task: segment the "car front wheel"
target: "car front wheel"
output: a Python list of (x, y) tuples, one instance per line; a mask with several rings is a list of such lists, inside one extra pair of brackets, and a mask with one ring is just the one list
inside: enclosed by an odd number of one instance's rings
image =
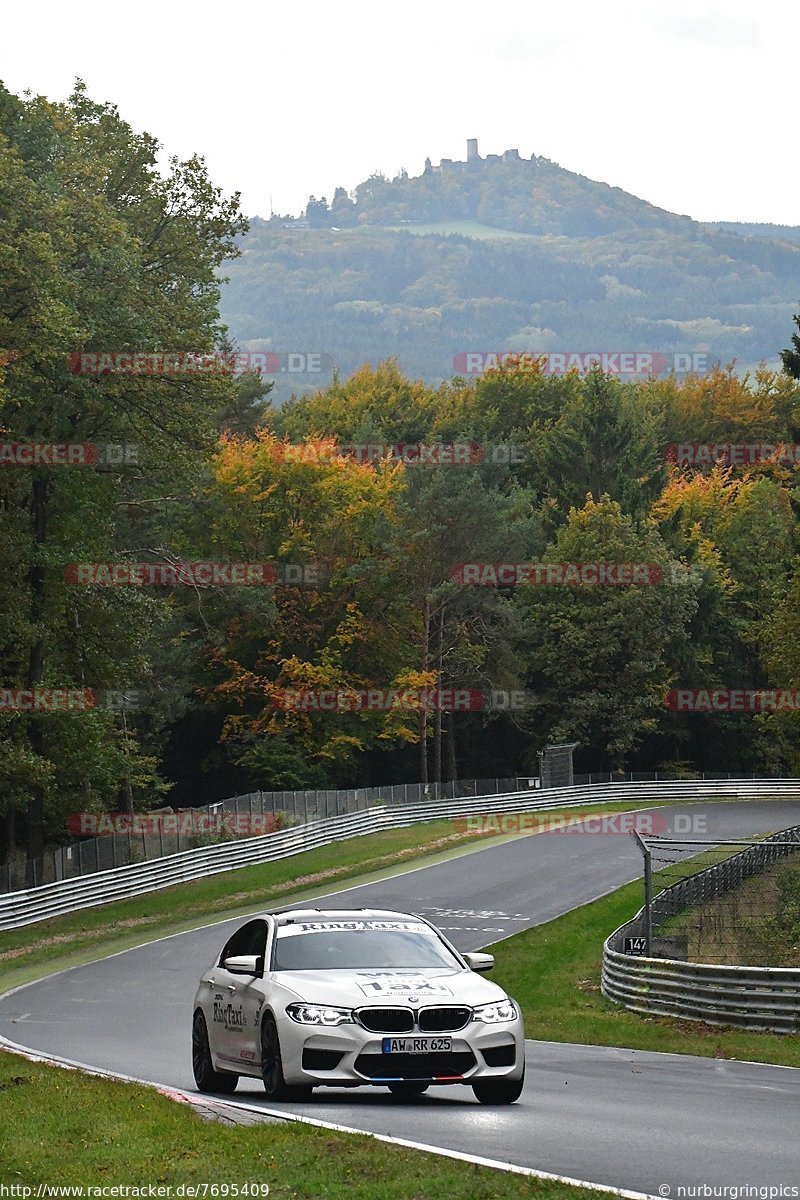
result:
[(206, 1022), (203, 1013), (198, 1010), (194, 1015), (192, 1034), (192, 1053), (193, 1073), (198, 1090), (202, 1092), (229, 1094), (234, 1092), (238, 1083), (238, 1075), (219, 1072), (214, 1069), (211, 1056)]
[(510, 1104), (518, 1100), (524, 1089), (525, 1075), (524, 1070), (520, 1080), (492, 1079), (476, 1080), (472, 1085), (473, 1091), (477, 1100), (483, 1105), (501, 1105)]
[(311, 1096), (312, 1088), (307, 1086), (290, 1086), (285, 1082), (278, 1032), (274, 1017), (267, 1013), (262, 1024), (261, 1037), (261, 1067), (263, 1086), (268, 1099), (274, 1102), (307, 1100)]

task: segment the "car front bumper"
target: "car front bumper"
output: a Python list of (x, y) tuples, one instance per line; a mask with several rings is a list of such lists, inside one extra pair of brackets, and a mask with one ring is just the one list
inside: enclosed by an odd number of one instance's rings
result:
[(457, 1032), (423, 1036), (427, 1039), (446, 1037), (452, 1042), (449, 1050), (418, 1054), (383, 1053), (384, 1035), (373, 1033), (354, 1023), (326, 1029), (299, 1024), (285, 1016), (278, 1022), (284, 1076), (288, 1084), (340, 1086), (381, 1085), (401, 1081), (423, 1081), (431, 1084), (470, 1083), (479, 1079), (520, 1079), (524, 1069), (524, 1031), (521, 1017), (507, 1023), (489, 1024), (474, 1020)]

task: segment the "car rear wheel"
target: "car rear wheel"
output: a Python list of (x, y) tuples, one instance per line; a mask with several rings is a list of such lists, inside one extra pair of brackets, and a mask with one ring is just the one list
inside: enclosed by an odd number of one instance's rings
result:
[(214, 1069), (211, 1056), (206, 1022), (203, 1013), (198, 1010), (194, 1015), (192, 1034), (192, 1053), (193, 1073), (198, 1090), (205, 1092), (230, 1094), (234, 1092), (238, 1083), (238, 1075), (219, 1072)]
[(429, 1084), (422, 1081), (396, 1081), (388, 1084), (388, 1088), (393, 1095), (407, 1098), (422, 1094), (429, 1088)]
[(492, 1079), (476, 1080), (472, 1085), (473, 1091), (477, 1100), (483, 1105), (501, 1105), (510, 1104), (518, 1100), (524, 1088), (525, 1077), (524, 1070), (520, 1080)]
[(261, 1032), (261, 1067), (264, 1089), (268, 1099), (274, 1102), (289, 1101), (300, 1101), (309, 1099), (312, 1093), (311, 1086), (292, 1086), (287, 1084), (284, 1077), (279, 1037), (274, 1017), (268, 1013), (263, 1020)]

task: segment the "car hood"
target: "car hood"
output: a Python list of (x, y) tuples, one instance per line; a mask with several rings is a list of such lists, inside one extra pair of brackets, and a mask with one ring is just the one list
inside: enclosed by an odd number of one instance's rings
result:
[(349, 969), (299, 970), (276, 972), (272, 975), (273, 982), (296, 994), (299, 999), (307, 1002), (350, 1007), (369, 1005), (394, 1005), (416, 1002), (420, 1004), (468, 1004), (472, 1006), (502, 999), (506, 994), (500, 987), (471, 971), (445, 968), (409, 969), (374, 969)]

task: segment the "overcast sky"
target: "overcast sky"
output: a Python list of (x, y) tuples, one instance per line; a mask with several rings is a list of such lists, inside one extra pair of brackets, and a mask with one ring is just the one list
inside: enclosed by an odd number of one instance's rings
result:
[(114, 101), (130, 124), (155, 134), (170, 154), (203, 153), (215, 182), (227, 191), (240, 190), (248, 215), (300, 211), (310, 194), (331, 196), (337, 184), (350, 189), (374, 171), (420, 173), (426, 156), (464, 158), (466, 137), (477, 137), (482, 155), (516, 147), (525, 158), (536, 152), (591, 178), (607, 181), (663, 207), (702, 220), (740, 220), (800, 224), (800, 196), (797, 185), (797, 7), (794, 0), (556, 0), (547, 4), (534, 0), (411, 0), (389, 6), (377, 0), (212, 3), (207, 0), (72, 0), (68, 3), (30, 2), (3, 6), (0, 77), (9, 89), (65, 98), (76, 75), (84, 78), (94, 99)]

